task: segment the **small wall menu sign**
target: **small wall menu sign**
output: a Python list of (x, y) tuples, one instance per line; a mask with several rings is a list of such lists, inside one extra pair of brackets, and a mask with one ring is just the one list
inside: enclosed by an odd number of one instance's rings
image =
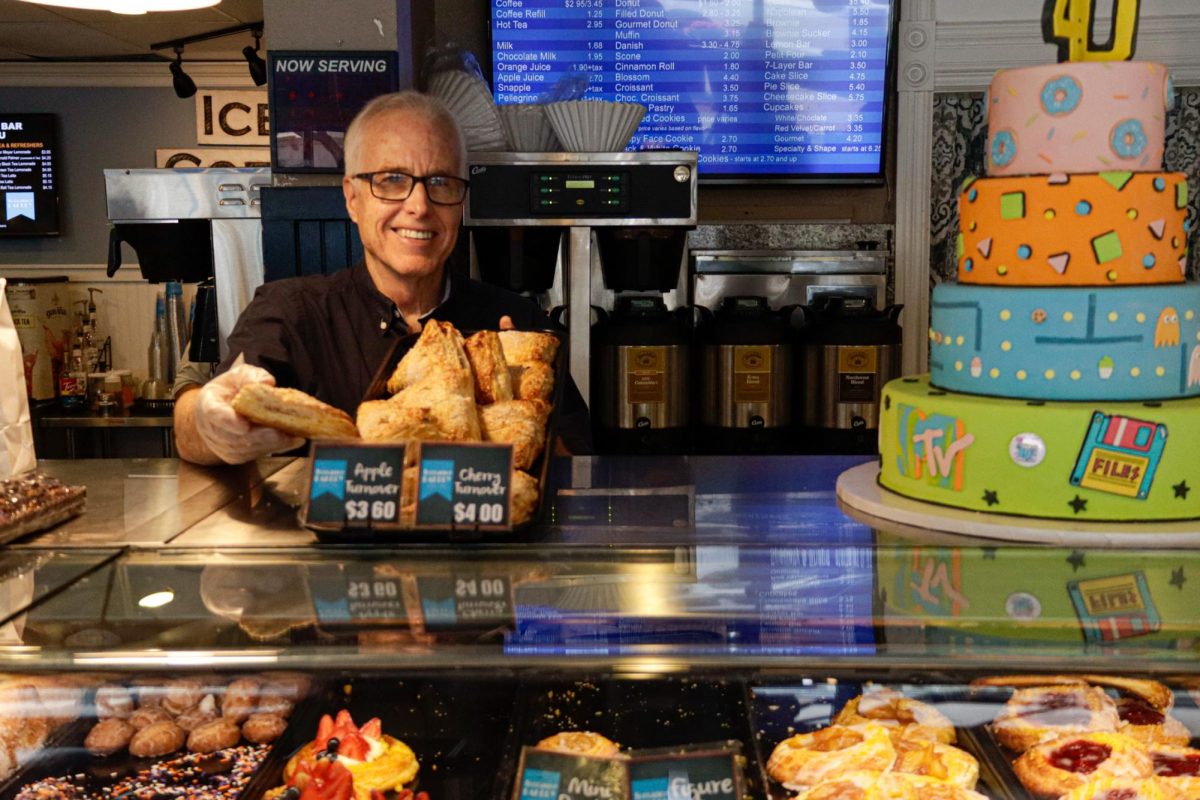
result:
[(505, 529), (510, 526), (512, 445), (445, 444), (421, 444), (418, 500), (416, 527), (488, 529)]
[(513, 800), (628, 800), (628, 776), (625, 759), (593, 758), (539, 750), (526, 746), (522, 751)]
[(315, 443), (312, 448), (310, 481), (304, 513), (305, 522), (309, 524), (343, 525), (351, 527), (368, 527), (399, 524), (401, 489), (405, 449), (403, 445), (342, 445)]

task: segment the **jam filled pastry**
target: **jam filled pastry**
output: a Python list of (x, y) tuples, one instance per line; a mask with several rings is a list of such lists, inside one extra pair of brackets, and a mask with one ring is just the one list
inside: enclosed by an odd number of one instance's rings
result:
[(1079, 676), (1093, 685), (1116, 689), (1121, 695), (1136, 698), (1161, 711), (1168, 711), (1172, 708), (1174, 700), (1173, 692), (1166, 685), (1154, 680), (1092, 674)]
[(1130, 736), (1147, 745), (1162, 744), (1185, 746), (1190, 742), (1191, 735), (1187, 728), (1177, 719), (1139, 698), (1131, 697), (1122, 697), (1116, 702), (1120, 721), (1119, 732)]
[(873, 723), (851, 726), (835, 725), (809, 733), (795, 735), (779, 743), (770, 755), (767, 765), (768, 774), (789, 789), (798, 790), (813, 786), (826, 778), (857, 770), (882, 772), (888, 770), (896, 760), (896, 752), (886, 727)]
[(376, 717), (360, 727), (356, 726), (348, 711), (342, 709), (334, 720), (327, 714), (321, 718), (315, 739), (302, 747), (287, 763), (284, 770), (285, 786), (268, 793), (267, 798), (276, 798), (292, 786), (302, 793), (320, 764), (335, 761), (346, 767), (353, 779), (353, 788), (355, 800), (370, 800), (375, 792), (400, 791), (404, 785), (416, 777), (419, 767), (415, 754), (406, 744), (382, 732), (382, 724)]
[(851, 699), (832, 720), (834, 725), (852, 725), (871, 722), (893, 729), (893, 738), (913, 738), (953, 744), (956, 739), (953, 723), (933, 706), (906, 697), (898, 692), (887, 689), (877, 689)]
[(1024, 753), (1014, 764), (1014, 769), (1021, 782), (1032, 793), (1041, 798), (1056, 798), (1092, 780), (1103, 778), (1141, 779), (1151, 777), (1153, 770), (1151, 757), (1141, 744), (1127, 736), (1115, 733), (1092, 733), (1064, 737), (1035, 746)]
[(969, 754), (955, 747), (938, 742), (915, 739), (902, 739), (893, 741), (897, 755), (892, 767), (894, 772), (930, 777), (970, 789), (974, 789), (979, 778), (979, 765), (976, 759)]
[(1190, 800), (1200, 800), (1200, 750), (1192, 748), (1168, 745), (1151, 745), (1149, 749), (1154, 775), (1163, 783), (1180, 792)]
[(1085, 783), (1062, 796), (1059, 800), (1188, 800), (1185, 795), (1157, 778), (1135, 779), (1102, 778)]
[(1036, 744), (1068, 735), (1116, 731), (1120, 722), (1115, 703), (1103, 690), (1094, 687), (1066, 685), (1029, 688), (1015, 691), (991, 727), (998, 740), (1006, 747), (1018, 752), (1023, 752)]
[(602, 735), (594, 732), (584, 731), (564, 731), (543, 739), (536, 744), (537, 749), (553, 751), (561, 753), (594, 757), (614, 757), (620, 755), (620, 746)]

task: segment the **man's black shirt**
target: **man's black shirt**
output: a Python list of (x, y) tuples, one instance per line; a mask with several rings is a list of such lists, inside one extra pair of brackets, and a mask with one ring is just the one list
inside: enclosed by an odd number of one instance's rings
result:
[[(378, 368), (389, 355), (397, 339), (409, 332), (391, 300), (377, 290), (364, 263), (329, 275), (307, 276), (270, 282), (259, 287), (228, 338), (229, 356), (217, 367), (218, 374), (228, 370), (239, 353), (244, 355), (245, 362), (263, 368), (273, 375), (278, 386), (299, 389), (354, 416)], [(448, 297), (427, 317), (452, 323), (461, 330), (497, 329), (501, 316), (509, 316), (518, 330), (534, 330), (556, 327), (540, 307), (520, 295), (450, 272)], [(562, 413), (572, 415), (587, 411), (572, 380), (565, 389)], [(565, 437), (573, 451), (587, 451), (577, 432)]]

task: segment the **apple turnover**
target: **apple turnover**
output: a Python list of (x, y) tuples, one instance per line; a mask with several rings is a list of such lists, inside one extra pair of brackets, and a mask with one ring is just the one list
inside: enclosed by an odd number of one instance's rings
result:
[(466, 355), (471, 366), (474, 377), (475, 399), (478, 404), (485, 405), (513, 400), (512, 378), (497, 331), (484, 330), (476, 333), (466, 339), (464, 345)]

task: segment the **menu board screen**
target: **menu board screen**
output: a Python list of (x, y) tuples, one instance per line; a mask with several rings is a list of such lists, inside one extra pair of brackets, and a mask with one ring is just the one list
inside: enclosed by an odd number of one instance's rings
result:
[(59, 229), (56, 165), (58, 157), (55, 116), (51, 114), (13, 114), (0, 111), (0, 236), (58, 235)]
[(700, 178), (706, 182), (777, 181), (873, 182), (882, 179), (890, 48), (894, 9), (892, 0), (490, 0), (494, 94), (498, 103), (538, 103), (571, 97), (641, 103), (648, 110), (628, 149), (679, 149), (699, 151)]

